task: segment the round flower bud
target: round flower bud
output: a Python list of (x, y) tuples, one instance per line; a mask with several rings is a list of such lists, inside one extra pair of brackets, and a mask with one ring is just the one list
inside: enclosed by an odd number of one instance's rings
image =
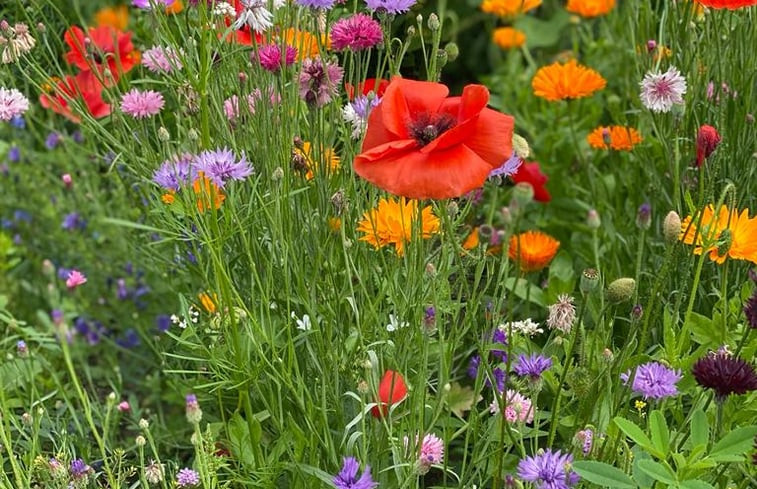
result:
[(586, 222), (587, 226), (591, 229), (598, 229), (601, 225), (601, 221), (600, 217), (598, 213), (595, 209), (590, 209), (587, 214)]
[(636, 224), (639, 229), (646, 230), (650, 228), (651, 222), (651, 205), (648, 203), (643, 203), (639, 208), (637, 214), (636, 220)]
[(681, 219), (679, 215), (674, 211), (670, 211), (665, 218), (663, 224), (663, 232), (665, 240), (669, 243), (674, 243), (678, 241), (679, 236), (681, 232)]
[(168, 142), (170, 139), (170, 134), (168, 130), (164, 127), (162, 126), (158, 129), (157, 133), (158, 139), (163, 142)]
[(636, 283), (634, 279), (625, 277), (627, 278), (620, 278), (610, 283), (607, 289), (607, 296), (610, 301), (617, 304), (630, 300), (633, 296), (636, 289)]
[(517, 208), (524, 208), (533, 200), (534, 196), (534, 189), (532, 185), (528, 183), (522, 182), (516, 184), (513, 190), (513, 198), (517, 203)]
[(447, 54), (449, 62), (453, 62), (458, 58), (459, 54), (459, 48), (457, 44), (453, 42), (451, 42), (445, 45), (444, 49)]
[(135, 439), (135, 443), (137, 447), (144, 447), (146, 444), (146, 440), (144, 436), (140, 435), (138, 435)]
[(512, 143), (513, 151), (517, 157), (521, 159), (527, 159), (530, 155), (530, 148), (528, 143), (526, 139), (521, 136), (517, 134), (513, 134), (512, 139)]
[(145, 418), (141, 418), (138, 423), (139, 427), (143, 430), (147, 430), (149, 427), (149, 423)]
[(274, 181), (278, 181), (281, 180), (284, 176), (284, 172), (282, 167), (276, 167), (272, 173), (270, 178)]
[(586, 268), (582, 273), (580, 281), (580, 290), (586, 294), (590, 293), (596, 289), (599, 283), (599, 273), (596, 269), (590, 268)]
[(428, 19), (428, 27), (431, 31), (435, 31), (440, 29), (441, 25), (439, 17), (435, 13), (431, 13)]

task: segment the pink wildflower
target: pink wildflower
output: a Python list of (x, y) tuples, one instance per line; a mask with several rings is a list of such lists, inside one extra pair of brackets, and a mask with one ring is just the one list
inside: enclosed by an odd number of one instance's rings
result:
[(505, 405), (504, 417), (509, 423), (520, 422), (529, 423), (533, 422), (534, 416), (534, 409), (532, 405), (532, 401), (528, 398), (513, 390), (508, 389), (505, 393), (504, 399), (495, 399), (490, 406), (490, 412), (497, 415), (500, 411), (500, 401)]
[(283, 57), (281, 47), (272, 43), (261, 47), (258, 51), (257, 59), (263, 68), (271, 72), (277, 72), (284, 66), (291, 66), (295, 61), (297, 54), (297, 50), (293, 47), (287, 45), (285, 49), (285, 54)]
[(159, 46), (155, 46), (145, 51), (142, 56), (142, 63), (149, 71), (156, 73), (169, 73), (175, 70), (181, 70), (183, 66), (179, 58), (179, 55), (175, 49), (169, 46), (165, 47)]
[(67, 173), (66, 173), (61, 176), (61, 179), (66, 188), (70, 188), (73, 184), (73, 180), (71, 175)]
[(4, 121), (8, 121), (26, 112), (29, 108), (29, 101), (21, 92), (14, 88), (8, 89), (4, 88), (0, 88), (0, 120)]
[(141, 119), (153, 116), (159, 113), (163, 107), (165, 102), (162, 95), (158, 92), (150, 90), (145, 91), (141, 91), (137, 89), (133, 89), (121, 97), (121, 110), (125, 113), (135, 118)]
[(70, 271), (67, 277), (66, 281), (66, 285), (69, 290), (72, 290), (81, 285), (87, 282), (87, 277), (76, 269)]
[(364, 14), (359, 13), (347, 18), (341, 19), (334, 24), (331, 33), (332, 46), (334, 50), (340, 51), (346, 49), (350, 49), (356, 51), (367, 49), (376, 45), (383, 40), (383, 33), (380, 24), (369, 16)]

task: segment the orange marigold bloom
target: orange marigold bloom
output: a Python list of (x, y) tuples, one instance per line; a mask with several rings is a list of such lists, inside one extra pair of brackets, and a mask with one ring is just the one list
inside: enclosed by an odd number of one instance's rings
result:
[(633, 128), (621, 126), (609, 126), (611, 127), (600, 126), (595, 129), (587, 136), (587, 140), (591, 147), (602, 149), (611, 149), (619, 151), (623, 150), (630, 151), (634, 146), (642, 141), (642, 138), (637, 130)]
[(124, 31), (128, 25), (129, 21), (129, 17), (128, 8), (124, 5), (120, 5), (115, 7), (106, 7), (97, 11), (94, 16), (95, 23), (98, 27), (103, 26), (110, 26), (120, 31)]
[[(405, 244), (412, 239), (412, 232), (419, 224), (415, 221), (418, 217), (418, 202), (414, 200), (407, 200), (403, 197), (398, 200), (394, 198), (382, 198), (377, 207), (364, 213), (363, 217), (358, 226), (357, 230), (366, 234), (358, 239), (364, 241), (379, 249), (390, 244), (394, 244), (396, 252), (401, 257), (404, 253)], [(439, 232), (440, 226), (440, 219), (433, 214), (431, 206), (427, 206), (420, 211), (420, 220), (421, 238), (426, 239)]]
[[(284, 43), (297, 49), (297, 57), (300, 61), (305, 59), (318, 57), (320, 53), (318, 39), (316, 36), (309, 32), (300, 30), (293, 28), (288, 28), (283, 32), (283, 36)], [(330, 40), (326, 36), (322, 36), (322, 43), (326, 48), (330, 48)]]
[[(739, 211), (735, 209), (729, 210), (727, 206), (722, 205), (717, 215), (715, 215), (714, 206), (710, 203), (701, 214), (701, 229), (697, 232), (700, 215), (688, 216), (682, 222), (680, 240), (689, 245), (694, 245), (694, 254), (701, 254), (703, 249), (710, 254), (710, 259), (720, 264), (727, 258), (751, 261), (752, 263), (757, 264), (757, 216), (749, 218), (749, 208)], [(693, 242), (696, 235), (696, 244)]]
[(170, 5), (165, 8), (165, 12), (168, 14), (177, 14), (184, 10), (184, 6), (182, 0), (174, 0), (174, 2)]
[(212, 207), (216, 209), (220, 208), (225, 199), (225, 195), (219, 187), (203, 174), (203, 172), (199, 172), (197, 177), (193, 183), (192, 188), (197, 198), (197, 207), (200, 213), (203, 213)]
[(594, 70), (578, 64), (577, 60), (573, 59), (564, 64), (557, 62), (539, 69), (532, 80), (532, 86), (535, 95), (550, 101), (555, 101), (570, 98), (580, 98), (590, 96), (596, 91), (603, 89), (606, 85), (606, 81), (599, 73)]
[(165, 204), (169, 205), (174, 203), (175, 199), (175, 196), (173, 191), (169, 191), (171, 192), (164, 193), (161, 197), (161, 201)]
[(306, 141), (302, 143), (302, 147), (294, 147), (294, 157), (299, 157), (306, 167), (307, 170), (305, 176), (306, 180), (312, 180), (315, 176), (314, 171), (318, 172), (322, 163), (327, 163), (329, 173), (333, 173), (340, 168), (341, 160), (332, 148), (327, 148), (323, 150), (321, 155), (313, 155), (311, 142)]
[(198, 294), (198, 298), (202, 306), (208, 314), (212, 314), (216, 312), (217, 308), (216, 303), (218, 299), (215, 293), (212, 298), (208, 293), (202, 293)]
[(508, 49), (520, 47), (525, 43), (526, 38), (525, 34), (521, 31), (511, 27), (501, 27), (494, 30), (493, 35), (493, 42), (502, 49)]
[(481, 9), (483, 12), (490, 13), (503, 17), (512, 17), (531, 10), (541, 5), (543, 0), (484, 0), (481, 5)]
[(480, 245), (479, 227), (474, 227), (471, 231), (466, 238), (462, 244), (462, 248), (466, 250), (470, 250), (474, 249)]
[(526, 272), (531, 272), (541, 270), (549, 264), (559, 249), (560, 242), (549, 235), (539, 231), (531, 230), (511, 237), (509, 245), (509, 257), (517, 263), (521, 271)]
[(566, 7), (566, 10), (571, 13), (577, 14), (583, 17), (595, 17), (608, 14), (615, 6), (615, 0), (568, 0)]

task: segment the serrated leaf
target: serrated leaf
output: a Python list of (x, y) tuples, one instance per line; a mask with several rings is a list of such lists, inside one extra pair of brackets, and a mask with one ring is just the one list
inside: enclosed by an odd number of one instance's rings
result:
[[(740, 460), (742, 455), (750, 449), (754, 438), (757, 433), (757, 426), (752, 425), (738, 428), (732, 431), (726, 435), (713, 446), (710, 452), (709, 457), (716, 461), (736, 461)], [(734, 457), (738, 457), (737, 460), (733, 460)]]
[(621, 489), (636, 489), (637, 485), (629, 476), (619, 469), (603, 462), (582, 460), (573, 463), (573, 469), (585, 480), (606, 488)]
[(652, 478), (666, 484), (675, 486), (677, 483), (676, 476), (671, 470), (660, 463), (652, 460), (641, 460), (638, 464), (638, 468)]
[(459, 383), (455, 382), (451, 384), (451, 387), (447, 394), (446, 399), (447, 407), (457, 416), (462, 418), (465, 412), (471, 410), (473, 406), (481, 397), (477, 399), (471, 387), (467, 386), (462, 387)]

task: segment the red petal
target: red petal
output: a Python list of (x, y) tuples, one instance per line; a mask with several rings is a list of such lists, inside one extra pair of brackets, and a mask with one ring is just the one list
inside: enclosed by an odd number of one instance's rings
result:
[(498, 167), (512, 155), (512, 138), (514, 126), (514, 117), (486, 108), (479, 115), (473, 135), (464, 143), (493, 167)]
[(409, 139), (407, 126), (410, 121), (414, 120), (417, 115), (424, 113), (432, 114), (438, 112), (439, 108), (449, 92), (446, 86), (438, 83), (409, 80), (395, 77), (388, 86), (380, 104), (376, 109), (382, 111), (383, 121), (385, 128), (402, 139)]
[(540, 171), (540, 166), (538, 162), (529, 162), (527, 163), (523, 163), (515, 174), (511, 177), (514, 183), (527, 183), (531, 184), (534, 190), (534, 200), (541, 202), (548, 202), (551, 200), (551, 196), (548, 191), (543, 185), (548, 181), (548, 177)]

